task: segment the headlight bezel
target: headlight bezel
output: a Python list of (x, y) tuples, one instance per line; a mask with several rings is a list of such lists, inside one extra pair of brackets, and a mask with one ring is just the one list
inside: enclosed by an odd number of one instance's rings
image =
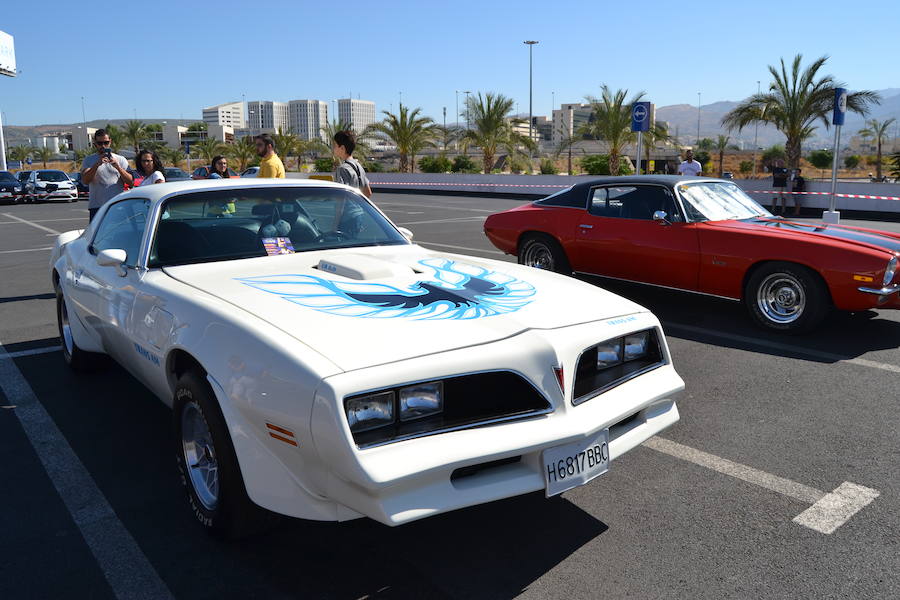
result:
[[(653, 327), (631, 332), (604, 340), (587, 348), (580, 354), (576, 363), (573, 386), (573, 406), (577, 406), (629, 381), (634, 378), (667, 364), (669, 360), (661, 341), (662, 332), (657, 328)], [(595, 355), (598, 348), (617, 343), (622, 347), (622, 361), (618, 363), (601, 368)], [(626, 339), (646, 335), (646, 344), (643, 352), (637, 353), (626, 359)]]
[(888, 262), (883, 279), (883, 286), (888, 286), (892, 281), (896, 273), (898, 265), (898, 256), (893, 256)]

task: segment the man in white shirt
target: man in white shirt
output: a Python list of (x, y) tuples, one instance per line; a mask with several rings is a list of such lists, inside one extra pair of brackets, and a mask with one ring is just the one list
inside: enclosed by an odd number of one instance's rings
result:
[(688, 149), (686, 152), (684, 161), (679, 166), (677, 172), (679, 175), (696, 176), (701, 175), (702, 167), (700, 163), (694, 159), (692, 150)]

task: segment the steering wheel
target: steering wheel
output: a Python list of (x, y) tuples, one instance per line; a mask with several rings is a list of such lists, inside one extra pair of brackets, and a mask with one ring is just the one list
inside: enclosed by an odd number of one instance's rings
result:
[(317, 236), (315, 241), (318, 243), (329, 241), (327, 242), (338, 242), (346, 240), (346, 234), (342, 231), (336, 230), (329, 232), (322, 232)]

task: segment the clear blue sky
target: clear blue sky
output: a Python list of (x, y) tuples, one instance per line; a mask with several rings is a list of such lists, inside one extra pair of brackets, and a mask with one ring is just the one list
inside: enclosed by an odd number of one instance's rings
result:
[(830, 0), (762, 2), (608, 2), (603, 0), (555, 2), (428, 1), (381, 2), (231, 1), (201, 2), (66, 2), (11, 3), (0, 19), (0, 28), (15, 37), (19, 77), (0, 77), (0, 105), (11, 125), (81, 121), (81, 96), (85, 97), (87, 118), (143, 118), (199, 118), (202, 106), (237, 100), (311, 98), (326, 100), (352, 95), (376, 101), (378, 111), (397, 106), (400, 90), (405, 104), (421, 107), (439, 122), (444, 105), (452, 122), (456, 90), (495, 91), (514, 97), (522, 114), (528, 111), (528, 52), (523, 39), (540, 40), (534, 48), (534, 114), (549, 114), (553, 91), (557, 103), (581, 101), (586, 94), (597, 94), (600, 84), (645, 91), (656, 104), (696, 103), (699, 90), (704, 103), (743, 98), (768, 80), (765, 66), (801, 51), (807, 58), (830, 54), (827, 70), (856, 89), (877, 89), (900, 86), (895, 57), (897, 15), (895, 2), (873, 1), (855, 4)]

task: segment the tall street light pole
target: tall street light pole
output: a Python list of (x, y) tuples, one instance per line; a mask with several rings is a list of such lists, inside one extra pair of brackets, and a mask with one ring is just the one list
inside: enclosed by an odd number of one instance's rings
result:
[(84, 100), (84, 96), (81, 96), (81, 102), (83, 131), (85, 138), (86, 147), (90, 147), (91, 143), (88, 134), (86, 126), (85, 107)]
[(701, 92), (698, 92), (698, 107), (697, 130), (697, 144), (699, 147), (700, 137), (700, 129), (701, 107)]
[[(527, 44), (529, 51), (529, 140), (533, 143), (533, 63), (532, 54), (533, 46), (539, 43), (539, 41), (533, 40), (527, 40), (522, 43)], [(529, 157), (533, 159), (533, 153), (529, 147)]]
[[(760, 122), (756, 121), (755, 126), (754, 144), (753, 153), (753, 177), (755, 180), (757, 173), (757, 162), (758, 140), (758, 133), (759, 123)], [(760, 82), (758, 79), (757, 84), (757, 95), (761, 94), (760, 93)]]

